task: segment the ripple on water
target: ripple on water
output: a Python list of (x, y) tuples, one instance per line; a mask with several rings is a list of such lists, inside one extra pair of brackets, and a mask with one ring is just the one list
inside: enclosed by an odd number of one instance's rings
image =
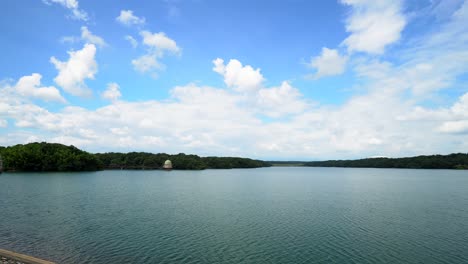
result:
[(42, 174), (32, 178), (31, 174), (4, 174), (0, 179), (0, 184), (10, 191), (0, 193), (0, 207), (9, 212), (8, 221), (0, 220), (0, 247), (63, 263), (435, 263), (468, 263), (468, 177), (462, 173), (456, 172), (426, 171), (299, 168), (293, 169), (271, 168), (269, 169), (190, 172), (171, 172), (170, 177), (160, 172), (133, 172), (107, 171), (70, 177), (58, 174)]

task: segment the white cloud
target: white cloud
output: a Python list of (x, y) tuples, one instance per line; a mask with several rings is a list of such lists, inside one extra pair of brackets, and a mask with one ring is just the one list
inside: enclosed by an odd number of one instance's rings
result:
[(107, 89), (101, 94), (102, 98), (112, 101), (116, 101), (117, 100), (121, 97), (120, 86), (116, 83), (108, 83), (107, 85)]
[(457, 102), (452, 106), (450, 110), (457, 116), (468, 118), (468, 93), (465, 93), (465, 94), (461, 96)]
[(322, 52), (319, 56), (312, 58), (310, 64), (307, 65), (317, 70), (313, 76), (314, 80), (322, 77), (338, 75), (343, 73), (345, 71), (346, 63), (348, 59), (346, 56), (341, 56), (336, 49), (322, 48)]
[(138, 43), (136, 39), (129, 35), (126, 35), (125, 38), (128, 42), (129, 41), (133, 48), (136, 48), (138, 45)]
[[(398, 117), (399, 120), (411, 122), (431, 124), (431, 130), (445, 134), (468, 134), (468, 93), (465, 93), (450, 107), (434, 109), (429, 109), (417, 106), (401, 116)], [(427, 133), (431, 131), (424, 131)]]
[(111, 133), (115, 135), (122, 136), (128, 135), (130, 132), (129, 128), (127, 126), (125, 127), (120, 127), (110, 128)]
[(157, 52), (160, 53), (167, 51), (168, 51), (175, 54), (179, 54), (181, 51), (174, 40), (166, 36), (164, 32), (154, 33), (152, 33), (148, 31), (141, 31), (140, 34), (143, 39), (143, 44)]
[(0, 119), (0, 127), (2, 128), (4, 128), (8, 127), (8, 121), (3, 119)]
[(220, 58), (216, 58), (216, 59), (212, 61), (214, 65), (214, 66), (212, 70), (217, 73), (221, 75), (224, 75), (225, 73), (225, 69), (224, 60)]
[(440, 131), (446, 133), (460, 133), (464, 134), (468, 133), (468, 120), (462, 120), (458, 121), (448, 121), (443, 123), (439, 128)]
[(463, 94), (465, 95), (460, 96), (456, 102), (450, 107), (434, 109), (429, 109), (418, 106), (413, 108), (413, 109), (404, 115), (399, 117), (400, 120), (418, 122), (416, 121), (420, 121), (428, 123), (432, 123), (436, 131), (443, 133), (454, 134), (464, 134), (468, 133), (468, 93)]
[[(19, 130), (8, 137), (11, 143), (26, 142), (31, 136), (20, 128), (36, 128), (42, 140), (72, 144), (91, 151), (122, 151), (139, 150), (176, 153), (183, 152), (204, 155), (229, 155), (268, 158), (300, 158), (304, 159), (362, 157), (379, 155), (394, 156), (455, 152), (465, 149), (468, 145), (463, 140), (463, 130), (446, 130), (453, 133), (441, 133), (439, 126), (448, 121), (467, 120), (459, 116), (466, 106), (464, 96), (445, 111), (453, 111), (453, 115), (443, 120), (410, 121), (395, 118), (411, 112), (413, 105), (410, 101), (400, 101), (400, 92), (393, 90), (391, 86), (381, 87), (367, 94), (353, 97), (341, 106), (309, 106), (289, 83), (285, 82), (279, 87), (263, 88), (251, 97), (227, 89), (199, 86), (192, 84), (172, 88), (170, 100), (152, 100), (133, 102), (118, 100), (109, 105), (93, 110), (71, 106), (55, 112), (24, 102), (17, 101), (6, 95), (4, 89), (0, 89), (0, 113), (7, 113), (0, 118), (12, 118)], [(273, 120), (265, 121), (257, 114), (266, 114), (269, 109)], [(287, 120), (281, 117), (292, 114)], [(293, 107), (303, 104), (298, 110)]]
[(349, 52), (355, 51), (376, 54), (380, 54), (384, 53), (385, 47), (396, 42), (400, 39), (402, 31), (407, 23), (405, 17), (402, 12), (402, 5), (400, 0), (385, 0), (381, 1), (367, 0), (342, 0), (341, 2), (352, 7), (352, 14), (346, 19), (346, 31), (352, 34), (342, 42), (347, 46)]
[[(261, 89), (251, 96), (244, 96), (234, 90), (210, 87), (202, 87), (192, 84), (172, 88), (170, 100), (152, 100), (137, 102), (127, 102), (123, 100), (115, 100), (109, 105), (93, 110), (71, 106), (55, 112), (50, 112), (45, 109), (27, 102), (15, 101), (0, 90), (0, 109), (3, 101), (7, 102), (7, 118), (13, 119), (19, 130), (23, 129), (34, 128), (40, 131), (47, 141), (74, 144), (81, 147), (102, 150), (102, 146), (107, 144), (117, 148), (155, 150), (177, 153), (181, 151), (201, 154), (246, 155), (244, 151), (252, 150), (257, 136), (269, 135), (258, 116), (259, 114), (277, 117), (292, 114), (298, 114), (303, 109), (300, 92), (285, 81), (281, 86)], [(118, 86), (110, 83), (107, 90), (111, 92), (106, 98), (117, 99)], [(15, 137), (16, 142), (23, 142), (30, 138), (30, 134), (24, 133)], [(276, 112), (270, 115), (270, 111)]]
[(51, 57), (50, 61), (56, 68), (59, 72), (54, 81), (67, 92), (76, 96), (90, 96), (92, 93), (85, 83), (85, 79), (93, 79), (98, 70), (98, 67), (95, 58), (96, 48), (94, 44), (85, 44), (82, 50), (74, 51), (69, 51), (69, 60), (64, 62), (60, 61), (54, 57)]
[(46, 101), (55, 101), (65, 103), (66, 101), (61, 95), (58, 89), (52, 86), (48, 87), (41, 87), (41, 80), (42, 76), (37, 73), (33, 73), (32, 75), (28, 76), (21, 77), (15, 86), (15, 88), (18, 92), (20, 94), (24, 96), (36, 98)]
[(134, 15), (132, 10), (122, 10), (121, 9), (120, 14), (116, 19), (118, 22), (122, 24), (127, 26), (136, 25), (141, 25), (145, 24), (145, 19), (146, 18), (142, 17), (141, 18)]
[(98, 47), (102, 47), (107, 46), (107, 44), (102, 37), (100, 37), (91, 33), (86, 26), (82, 26), (81, 29), (81, 38), (87, 43), (94, 44), (98, 46)]
[(177, 46), (176, 42), (168, 37), (162, 32), (156, 33), (152, 33), (148, 31), (141, 31), (140, 35), (142, 38), (142, 42), (147, 48), (147, 52), (141, 56), (131, 61), (131, 62), (134, 67), (134, 69), (142, 73), (150, 73), (153, 77), (157, 77), (158, 71), (165, 69), (165, 65), (160, 62), (161, 59), (166, 56), (167, 53), (172, 54), (181, 55), (181, 49)]
[(79, 8), (79, 2), (76, 0), (43, 0), (44, 3), (49, 4), (54, 3), (59, 4), (64, 7), (68, 9), (72, 12), (72, 14), (71, 18), (79, 20), (87, 21), (88, 20), (88, 16), (86, 12), (80, 9)]
[(227, 65), (224, 65), (224, 60), (218, 58), (212, 61), (215, 66), (212, 70), (218, 73), (224, 77), (224, 81), (228, 87), (232, 88), (239, 92), (251, 92), (256, 91), (261, 88), (264, 80), (263, 76), (260, 72), (260, 68), (256, 69), (249, 65), (243, 66), (241, 62), (235, 59), (231, 59)]
[(73, 44), (75, 43), (82, 42), (86, 43), (93, 44), (101, 48), (102, 48), (109, 45), (104, 41), (105, 40), (101, 37), (93, 34), (86, 26), (82, 26), (81, 29), (81, 36), (65, 36), (60, 39), (60, 42)]
[(164, 66), (157, 61), (157, 57), (156, 54), (145, 54), (131, 61), (131, 62), (134, 67), (134, 69), (142, 73), (146, 73), (149, 72), (155, 77), (157, 77), (157, 70), (165, 69), (164, 68)]
[(288, 82), (284, 81), (279, 87), (267, 88), (259, 89), (257, 97), (257, 103), (263, 114), (272, 117), (281, 117), (285, 115), (292, 114), (298, 114), (303, 112), (307, 108), (308, 104), (304, 100), (302, 95), (299, 90), (291, 86)]
[[(380, 127), (389, 122), (394, 111), (383, 111), (370, 115), (362, 115), (363, 110), (372, 113), (377, 106), (392, 110), (400, 110), (391, 104), (381, 104), (389, 99), (385, 96), (366, 98), (357, 98), (343, 108), (335, 109), (320, 108), (308, 109), (305, 113), (295, 109), (282, 110), (283, 113), (299, 112), (288, 120), (265, 122), (257, 116), (258, 111), (267, 109), (275, 111), (276, 106), (281, 108), (284, 101), (281, 97), (286, 96), (294, 89), (284, 82), (281, 87), (271, 88), (271, 93), (261, 93), (263, 100), (259, 105), (249, 105), (246, 97), (233, 93), (228, 90), (210, 87), (199, 87), (193, 84), (173, 88), (171, 92), (172, 100), (132, 102), (118, 101), (110, 105), (94, 110), (88, 110), (76, 107), (68, 107), (61, 111), (54, 113), (29, 107), (16, 107), (20, 111), (14, 116), (22, 122), (17, 125), (36, 128), (50, 133), (48, 141), (57, 141), (99, 151), (116, 150), (140, 150), (196, 153), (202, 155), (230, 155), (256, 157), (292, 157), (313, 158), (318, 156), (325, 157), (334, 155), (338, 152), (348, 156), (352, 153), (361, 153), (380, 144), (387, 151), (394, 144), (398, 146), (401, 141), (396, 142)], [(374, 99), (375, 103), (369, 104), (369, 99)], [(149, 137), (157, 137), (148, 142)], [(291, 103), (284, 106), (291, 107)]]

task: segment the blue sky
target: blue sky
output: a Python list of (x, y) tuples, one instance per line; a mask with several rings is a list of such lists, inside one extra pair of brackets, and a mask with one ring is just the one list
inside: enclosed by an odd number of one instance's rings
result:
[(71, 144), (92, 152), (118, 151), (181, 152), (203, 155), (242, 156), (266, 159), (316, 160), (384, 156), (397, 157), (424, 154), (466, 152), (468, 145), (468, 1), (457, 0), (393, 1), (350, 0), (332, 1), (242, 1), (174, 0), (149, 1), (20, 0), (0, 2), (4, 14), (0, 19), (1, 42), (0, 81), (0, 146), (42, 141)]

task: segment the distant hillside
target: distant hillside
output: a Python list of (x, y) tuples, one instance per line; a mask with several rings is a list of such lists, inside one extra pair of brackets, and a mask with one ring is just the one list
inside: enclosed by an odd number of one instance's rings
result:
[(353, 160), (338, 160), (318, 161), (308, 162), (304, 163), (304, 166), (317, 167), (338, 167), (381, 168), (403, 168), (426, 169), (468, 169), (468, 154), (464, 153), (455, 153), (457, 154), (441, 155), (436, 155), (422, 156), (399, 158), (372, 158)]
[(3, 159), (4, 171), (94, 171), (104, 169), (160, 169), (164, 161), (168, 159), (172, 161), (173, 169), (186, 170), (217, 169), (246, 168), (255, 168), (272, 166), (268, 163), (263, 161), (236, 157), (200, 157), (196, 155), (189, 155), (182, 153), (175, 155), (171, 155), (163, 153), (156, 154), (143, 152), (117, 153), (103, 153), (93, 154), (80, 150), (73, 146), (67, 146), (60, 144), (42, 142), (38, 143), (21, 144), (8, 147), (0, 147), (0, 154)]

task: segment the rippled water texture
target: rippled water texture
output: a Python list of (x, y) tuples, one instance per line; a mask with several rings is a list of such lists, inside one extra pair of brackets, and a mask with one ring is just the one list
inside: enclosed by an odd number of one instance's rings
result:
[(107, 171), (92, 173), (5, 173), (0, 176), (0, 247), (63, 263), (384, 263), (468, 263), (468, 171), (312, 168), (266, 168), (262, 169), (185, 171)]

